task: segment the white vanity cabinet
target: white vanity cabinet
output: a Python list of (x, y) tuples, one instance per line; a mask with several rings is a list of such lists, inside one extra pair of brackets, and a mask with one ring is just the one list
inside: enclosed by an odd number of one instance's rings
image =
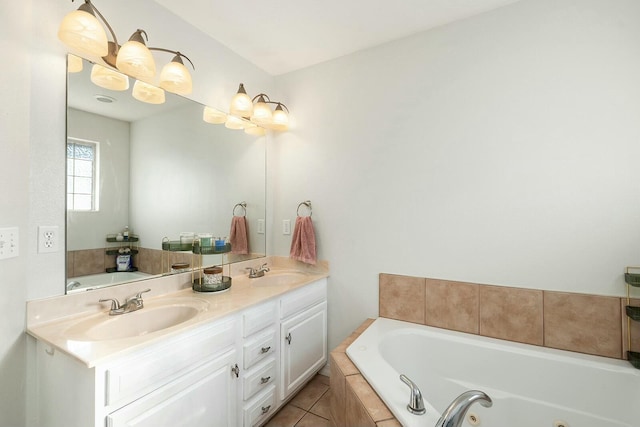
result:
[(59, 351), (53, 351), (45, 344), (38, 342), (38, 363), (39, 417), (41, 427), (140, 427), (164, 425), (178, 425), (188, 427), (233, 427), (237, 425), (236, 399), (228, 397), (237, 395), (239, 380), (235, 373), (240, 362), (237, 349), (238, 323), (234, 317), (203, 326), (104, 363), (89, 368)]
[(280, 343), (281, 351), (280, 399), (284, 400), (288, 398), (327, 363), (327, 304), (326, 300), (327, 286), (326, 279), (322, 279), (310, 285), (282, 297), (280, 302), (281, 306)]

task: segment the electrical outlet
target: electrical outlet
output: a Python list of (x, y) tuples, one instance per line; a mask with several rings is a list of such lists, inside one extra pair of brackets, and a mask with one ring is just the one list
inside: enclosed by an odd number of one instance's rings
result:
[(59, 233), (59, 226), (38, 226), (38, 253), (46, 253), (57, 252), (59, 249), (59, 242), (60, 238)]
[(19, 255), (19, 231), (18, 227), (13, 227), (9, 228), (0, 228), (0, 259), (4, 259), (16, 257)]
[(265, 220), (263, 219), (258, 219), (257, 222), (257, 233), (260, 234), (265, 234)]

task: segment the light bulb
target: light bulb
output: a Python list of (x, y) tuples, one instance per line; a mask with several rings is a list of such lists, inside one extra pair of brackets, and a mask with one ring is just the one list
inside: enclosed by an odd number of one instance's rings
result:
[(98, 86), (108, 89), (118, 91), (129, 90), (129, 80), (128, 76), (111, 69), (98, 64), (94, 64), (91, 71), (91, 81)]
[(273, 116), (272, 121), (269, 127), (274, 130), (279, 131), (284, 131), (288, 129), (288, 124), (289, 120), (287, 112), (283, 110), (282, 105), (278, 104), (274, 112), (273, 111)]
[(136, 99), (140, 101), (152, 104), (161, 104), (165, 102), (165, 93), (163, 89), (157, 87), (144, 82), (139, 80), (137, 80), (134, 85), (132, 93), (132, 96)]
[(176, 55), (173, 60), (164, 66), (160, 74), (160, 87), (170, 92), (182, 95), (190, 94), (192, 91), (192, 79), (188, 70), (184, 65), (179, 55)]
[(239, 87), (238, 92), (234, 96), (231, 101), (230, 110), (230, 114), (240, 117), (251, 117), (253, 106), (251, 98), (247, 95), (242, 82)]
[(270, 107), (265, 101), (264, 96), (260, 95), (257, 102), (253, 107), (253, 112), (250, 118), (251, 121), (257, 124), (263, 125), (267, 125), (271, 123), (273, 114)]
[(141, 35), (145, 31), (141, 30), (137, 30), (125, 44), (119, 49), (116, 60), (116, 66), (118, 70), (139, 80), (151, 80), (155, 75), (156, 71), (155, 62), (149, 49), (147, 48)]
[(76, 10), (71, 12), (64, 17), (58, 31), (58, 36), (61, 41), (74, 50), (85, 55), (102, 57), (107, 55), (108, 51), (108, 41), (107, 36), (103, 27), (93, 13), (92, 7), (89, 4), (85, 3)]

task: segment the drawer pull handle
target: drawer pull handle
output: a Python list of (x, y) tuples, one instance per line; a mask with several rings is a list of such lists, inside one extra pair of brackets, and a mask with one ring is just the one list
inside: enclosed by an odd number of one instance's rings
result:
[(290, 332), (285, 338), (290, 346), (292, 338), (292, 337)]
[(261, 353), (263, 354), (269, 352), (269, 350), (272, 348), (269, 346), (267, 347), (262, 347), (261, 349)]
[(235, 374), (236, 378), (240, 377), (239, 376), (239, 368), (237, 364), (231, 368), (232, 373)]
[(262, 377), (261, 380), (261, 384), (265, 384), (269, 382), (271, 377), (269, 376), (267, 377)]
[(265, 414), (270, 410), (271, 406), (272, 405), (269, 405), (265, 407), (260, 408), (262, 409), (262, 414)]

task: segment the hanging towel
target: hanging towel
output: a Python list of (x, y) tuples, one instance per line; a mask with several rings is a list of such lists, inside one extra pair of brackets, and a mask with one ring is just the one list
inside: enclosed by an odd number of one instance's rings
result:
[(231, 253), (236, 254), (248, 254), (249, 250), (247, 228), (246, 218), (243, 216), (233, 216), (232, 219), (230, 233)]
[(297, 217), (294, 229), (290, 252), (290, 258), (301, 261), (305, 263), (315, 265), (316, 263), (316, 247), (315, 234), (312, 221), (310, 216), (305, 216), (303, 217)]

